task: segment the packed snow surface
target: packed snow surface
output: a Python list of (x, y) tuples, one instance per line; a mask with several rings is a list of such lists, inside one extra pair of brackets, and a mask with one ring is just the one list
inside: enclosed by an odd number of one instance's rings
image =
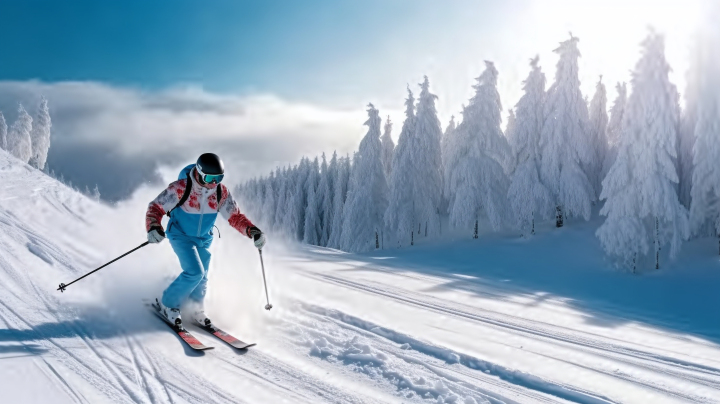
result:
[(187, 326), (201, 341), (216, 348), (202, 353), (190, 350), (142, 304), (142, 299), (156, 297), (180, 270), (168, 242), (148, 246), (59, 293), (56, 288), (144, 242), (144, 212), (147, 202), (160, 191), (160, 186), (140, 190), (130, 200), (115, 207), (100, 205), (0, 151), (0, 390), (3, 403), (458, 403), (720, 403), (720, 263), (715, 240), (697, 240), (687, 244), (677, 261), (658, 272), (634, 276), (608, 267), (594, 233), (598, 223), (570, 223), (559, 231), (543, 223), (534, 239), (526, 240), (511, 234), (461, 238), (359, 255), (282, 243), (271, 237), (264, 254), (273, 309), (267, 312), (257, 251), (247, 239), (220, 223), (222, 238), (215, 240), (206, 311), (217, 324), (244, 340), (259, 343), (248, 351), (237, 351), (195, 327)]

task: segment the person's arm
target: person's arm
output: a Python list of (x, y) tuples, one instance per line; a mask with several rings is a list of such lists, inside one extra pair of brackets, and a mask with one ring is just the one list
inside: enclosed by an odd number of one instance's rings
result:
[(222, 195), (218, 211), (228, 222), (231, 226), (244, 235), (248, 237), (252, 237), (248, 231), (250, 228), (256, 228), (252, 222), (243, 214), (241, 212), (238, 205), (225, 185), (219, 184), (222, 188)]
[(161, 223), (164, 215), (170, 210), (176, 206), (185, 190), (186, 180), (184, 179), (172, 183), (152, 201), (149, 203), (146, 215), (146, 230), (149, 234), (154, 230), (164, 237), (164, 230)]

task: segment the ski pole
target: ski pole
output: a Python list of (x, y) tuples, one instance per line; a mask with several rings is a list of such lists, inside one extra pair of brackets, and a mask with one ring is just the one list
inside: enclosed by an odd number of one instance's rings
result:
[(147, 241), (142, 244), (107, 263), (88, 273), (74, 280), (68, 284), (60, 283), (58, 290), (64, 292), (67, 287), (80, 280), (111, 264), (128, 255), (145, 246), (149, 244)]
[(264, 264), (262, 256), (262, 251), (263, 250), (259, 249), (259, 252), (261, 264), (263, 279), (265, 290), (267, 302), (265, 309), (268, 310), (272, 309), (273, 306), (271, 305), (269, 301), (269, 297), (265, 275)]

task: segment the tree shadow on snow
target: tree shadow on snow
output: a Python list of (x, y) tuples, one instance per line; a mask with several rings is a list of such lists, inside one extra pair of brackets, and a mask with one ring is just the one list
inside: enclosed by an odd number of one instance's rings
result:
[[(0, 344), (0, 360), (7, 359), (22, 357), (41, 355), (47, 351), (47, 349), (35, 344), (12, 345), (8, 345)], [(17, 355), (10, 355), (15, 354)]]
[[(185, 343), (160, 319), (154, 314), (143, 307), (139, 307), (132, 311), (119, 314), (108, 313), (107, 307), (88, 306), (79, 308), (74, 312), (75, 318), (71, 320), (52, 321), (33, 325), (29, 328), (23, 329), (0, 329), (0, 342), (18, 342), (22, 343), (52, 339), (65, 339), (82, 338), (85, 342), (90, 343), (94, 340), (107, 340), (115, 338), (134, 337), (142, 334), (157, 333), (165, 333), (168, 342), (174, 338), (182, 348), (187, 356), (204, 356), (203, 352), (192, 349)], [(7, 349), (18, 349), (0, 345), (0, 356)], [(37, 345), (25, 345), (37, 348)]]
[(298, 254), (309, 255), (316, 260), (343, 264), (341, 271), (377, 271), (399, 275), (424, 274), (441, 279), (441, 284), (428, 288), (428, 291), (459, 290), (484, 299), (513, 301), (531, 307), (551, 301), (566, 305), (580, 312), (587, 323), (602, 327), (618, 327), (633, 322), (673, 332), (680, 338), (698, 337), (720, 345), (720, 294), (716, 291), (720, 283), (720, 261), (717, 256), (717, 239), (697, 240), (685, 244), (677, 260), (665, 265), (663, 269), (636, 275), (616, 269), (605, 258), (598, 241), (593, 236), (592, 223), (574, 223), (568, 227), (540, 232), (529, 241), (516, 236), (495, 236), (473, 240), (459, 240), (452, 243), (436, 243), (400, 249), (391, 249), (362, 254), (316, 254), (310, 249)]

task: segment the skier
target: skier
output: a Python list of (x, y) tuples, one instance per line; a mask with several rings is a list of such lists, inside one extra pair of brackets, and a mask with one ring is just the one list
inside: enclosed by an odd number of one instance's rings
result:
[[(265, 243), (265, 236), (239, 209), (228, 190), (221, 182), (224, 176), (224, 164), (216, 154), (206, 153), (200, 156), (195, 164), (188, 165), (180, 173), (178, 180), (172, 183), (150, 203), (146, 215), (146, 226), (148, 241), (152, 243), (159, 243), (167, 236), (174, 251), (179, 259), (182, 272), (164, 291), (161, 299), (156, 299), (157, 306), (170, 323), (181, 327), (182, 321), (179, 308), (188, 302), (192, 312), (192, 319), (202, 325), (210, 326), (211, 322), (204, 312), (203, 301), (206, 293), (209, 267), (211, 255), (209, 248), (213, 240), (213, 228), (218, 213), (222, 214), (232, 227), (254, 240), (255, 247), (261, 250)], [(166, 233), (161, 224), (163, 215), (169, 216)]]

